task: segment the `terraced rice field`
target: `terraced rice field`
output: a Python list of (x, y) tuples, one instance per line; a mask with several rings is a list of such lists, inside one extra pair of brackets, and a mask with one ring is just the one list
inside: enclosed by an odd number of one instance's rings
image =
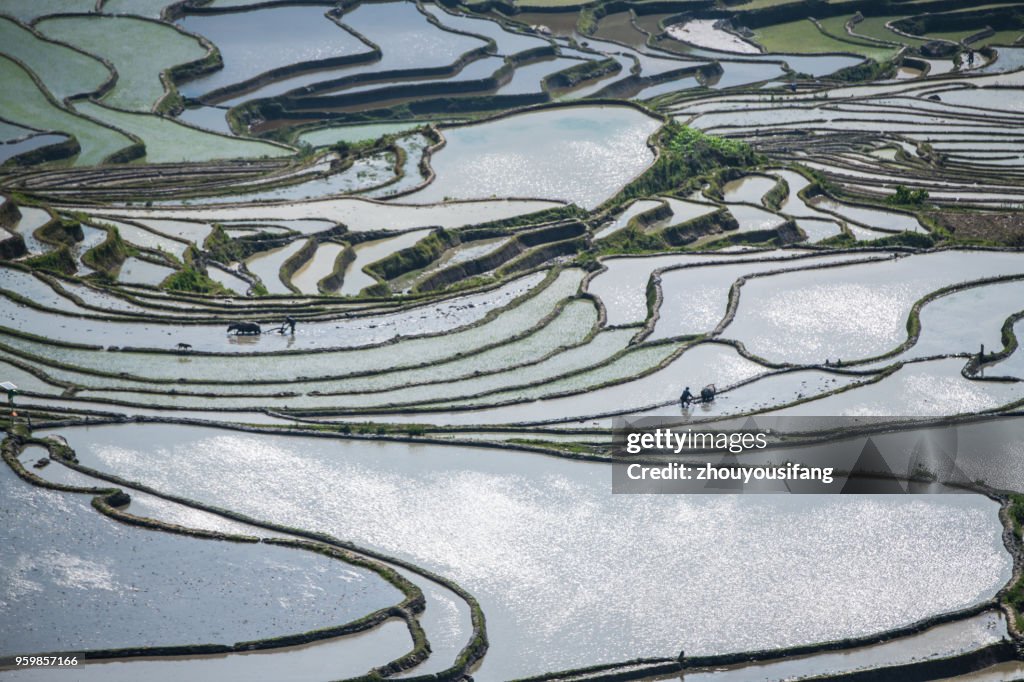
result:
[[(833, 3), (816, 12), (789, 0), (756, 0), (736, 5), (548, 2), (454, 5), (403, 1), (328, 3), (7, 0), (0, 18), (0, 378), (14, 387), (0, 419), (0, 680), (466, 680), (690, 680), (735, 682), (825, 679), (1009, 680), (1020, 676), (1023, 477), (1020, 472), (1024, 297), (1024, 49), (1012, 44), (1024, 31), (1016, 5), (901, 1), (881, 9)], [(838, 432), (839, 488), (709, 484), (694, 494), (619, 494), (623, 429), (646, 417), (688, 428), (772, 433), (771, 448), (727, 454), (727, 462), (775, 468)], [(78, 658), (74, 672), (16, 662), (38, 654)], [(865, 477), (901, 492), (962, 494), (862, 495)], [(713, 399), (681, 404), (680, 391), (713, 387)], [(692, 447), (674, 457), (698, 465), (712, 456)], [(646, 452), (642, 463), (677, 461)], [(677, 491), (665, 481), (646, 492)]]

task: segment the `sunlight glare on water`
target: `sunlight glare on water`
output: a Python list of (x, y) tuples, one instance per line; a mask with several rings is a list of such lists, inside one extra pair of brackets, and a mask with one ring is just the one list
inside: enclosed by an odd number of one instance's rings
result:
[(680, 649), (703, 654), (807, 643), (874, 632), (988, 599), (1008, 579), (1010, 562), (1003, 549), (995, 503), (975, 495), (930, 498), (611, 496), (609, 469), (601, 465), (474, 449), (251, 436), (184, 427), (136, 426), (66, 433), (86, 463), (166, 490), (282, 523), (323, 531), (413, 561), (454, 579), (480, 599), (487, 616), (493, 645), (478, 678), (496, 679), (642, 655), (676, 655)]

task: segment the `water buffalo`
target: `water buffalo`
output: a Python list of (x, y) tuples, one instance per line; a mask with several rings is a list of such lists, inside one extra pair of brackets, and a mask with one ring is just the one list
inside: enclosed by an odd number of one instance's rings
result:
[(239, 335), (257, 335), (261, 334), (261, 328), (259, 324), (251, 322), (241, 322), (237, 323), (234, 323), (228, 326), (227, 331), (229, 333), (234, 332)]
[(700, 393), (701, 397), (701, 401), (706, 403), (714, 400), (716, 392), (714, 385), (708, 385), (702, 389)]

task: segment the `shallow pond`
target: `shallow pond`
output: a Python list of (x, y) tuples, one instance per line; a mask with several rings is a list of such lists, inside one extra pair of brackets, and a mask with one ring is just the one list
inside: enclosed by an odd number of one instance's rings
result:
[(430, 159), (437, 176), (431, 184), (403, 200), (418, 203), (428, 203), (451, 199), (480, 199), (490, 197), (536, 197), (574, 202), (586, 208), (593, 208), (646, 168), (654, 160), (646, 140), (660, 125), (658, 121), (632, 108), (616, 106), (575, 106), (534, 111), (467, 126), (442, 130), (448, 144)]
[[(324, 377), (327, 371), (336, 376), (399, 369), (450, 359), (466, 348), (478, 348), (504, 342), (535, 327), (551, 313), (557, 304), (576, 293), (583, 275), (579, 269), (568, 269), (535, 295), (478, 325), (457, 329), (483, 318), (492, 310), (506, 306), (516, 298), (516, 287), (509, 287), (472, 296), (454, 298), (437, 304), (374, 318), (352, 320), (355, 337), (362, 328), (371, 339), (386, 340), (402, 335), (406, 337), (398, 343), (320, 353), (290, 354), (281, 358), (282, 362), (268, 362), (266, 357), (247, 355), (254, 350), (281, 350), (291, 343), (297, 345), (296, 337), (267, 333), (258, 338), (246, 337), (225, 339), (223, 327), (208, 329), (207, 343), (212, 343), (212, 336), (220, 336), (220, 351), (231, 350), (235, 355), (219, 356), (103, 352), (44, 345), (11, 336), (6, 337), (6, 344), (49, 358), (59, 358), (74, 365), (118, 373), (123, 372), (143, 378), (210, 380), (234, 383), (247, 379), (269, 382), (295, 380), (301, 377)], [(168, 348), (178, 339), (191, 339), (188, 332), (175, 328), (164, 332)], [(446, 335), (409, 338), (414, 330), (423, 333), (450, 331)], [(320, 330), (335, 335), (342, 326), (338, 320)], [(537, 282), (541, 277), (526, 277), (512, 283)], [(356, 341), (345, 336), (345, 342), (351, 346)]]
[(807, 218), (800, 218), (795, 221), (797, 225), (807, 236), (808, 243), (814, 243), (826, 238), (838, 235), (842, 231), (840, 226), (837, 222), (830, 220)]
[(384, 123), (361, 125), (337, 126), (329, 126), (302, 133), (297, 141), (310, 144), (316, 147), (330, 145), (343, 141), (352, 143), (367, 140), (375, 140), (385, 135), (398, 133), (415, 128), (422, 124), (417, 122), (410, 122), (406, 123)]
[(245, 296), (250, 286), (249, 282), (226, 269), (210, 264), (207, 268), (207, 275), (212, 279), (236, 294)]
[(318, 282), (332, 273), (337, 257), (344, 249), (345, 245), (329, 242), (325, 242), (318, 246), (313, 256), (292, 275), (292, 282), (302, 293), (314, 295), (319, 293)]
[[(773, 682), (864, 670), (874, 668), (912, 663), (967, 653), (997, 642), (1008, 633), (1002, 612), (991, 611), (964, 620), (935, 626), (920, 633), (873, 645), (832, 652), (825, 652), (784, 661), (720, 668), (706, 672), (686, 673), (686, 682)], [(994, 682), (1010, 678), (989, 678)], [(948, 680), (961, 680), (957, 677)]]
[(343, 295), (358, 295), (365, 287), (377, 284), (377, 279), (363, 271), (364, 267), (414, 245), (429, 234), (430, 230), (417, 230), (392, 237), (360, 243), (353, 247), (355, 258), (346, 268), (340, 292)]
[[(583, 358), (583, 367), (601, 360), (592, 354), (605, 346), (596, 343), (578, 347), (569, 353), (557, 352), (582, 344), (599, 319), (592, 301), (572, 301), (549, 323), (524, 339), (494, 348), (461, 361), (457, 359), (443, 365), (379, 374), (369, 377), (303, 382), (297, 385), (268, 385), (243, 387), (243, 391), (222, 391), (220, 387), (196, 386), (194, 392), (202, 395), (176, 395), (176, 388), (158, 395), (133, 393), (129, 390), (82, 390), (77, 396), (87, 399), (103, 398), (150, 406), (169, 406), (181, 408), (280, 409), (304, 410), (313, 409), (348, 410), (384, 409), (396, 405), (407, 405), (457, 399), (542, 381), (573, 371)], [(282, 389), (294, 392), (306, 391), (306, 395), (278, 395)], [(616, 352), (624, 345), (613, 339), (612, 346)], [(234, 394), (240, 392), (257, 395), (253, 398)], [(553, 357), (537, 362), (554, 353)]]
[(249, 258), (246, 262), (246, 267), (261, 280), (269, 293), (274, 294), (288, 294), (292, 291), (282, 282), (280, 269), (286, 261), (301, 250), (305, 245), (307, 240), (299, 239), (284, 246), (261, 252)]
[(657, 207), (660, 202), (655, 200), (645, 200), (641, 199), (633, 202), (618, 216), (595, 233), (593, 239), (596, 241), (611, 235), (627, 226), (634, 217)]
[[(138, 347), (163, 348), (183, 338), (197, 350), (243, 353), (363, 346), (387, 341), (400, 333), (409, 336), (452, 331), (480, 320), (489, 313), (505, 306), (537, 286), (544, 278), (544, 273), (534, 273), (509, 282), (498, 288), (474, 294), (446, 298), (434, 303), (411, 307), (401, 311), (329, 320), (301, 322), (293, 338), (267, 334), (234, 344), (225, 336), (225, 324), (191, 325), (187, 328), (170, 327), (164, 322), (120, 322), (92, 319), (82, 321), (33, 309), (20, 303), (3, 306), (0, 310), (0, 323), (12, 329), (71, 342)], [(14, 271), (0, 270), (4, 274), (3, 285), (23, 295), (36, 297), (36, 303), (78, 315), (94, 313), (78, 306), (33, 277), (12, 275)], [(263, 313), (253, 316), (265, 324), (281, 322), (279, 314)], [(195, 357), (190, 359), (174, 358), (174, 364), (206, 362)], [(569, 286), (558, 291), (557, 296), (568, 296)], [(199, 373), (199, 367), (193, 364), (186, 369)], [(89, 351), (78, 359), (88, 363)], [(47, 355), (57, 348), (50, 346), (41, 355)], [(118, 362), (131, 362), (126, 356)]]
[[(1010, 560), (1002, 545), (996, 504), (981, 496), (949, 495), (924, 498), (829, 496), (655, 496), (610, 494), (610, 471), (605, 465), (506, 452), (492, 457), (487, 449), (282, 438), (187, 427), (131, 425), (64, 432), (84, 464), (144, 482), (154, 487), (279, 522), (322, 531), (410, 560), (455, 579), (478, 598), (487, 617), (491, 646), (476, 679), (496, 680), (645, 655), (703, 654), (806, 643), (875, 632), (988, 599), (1010, 576)], [(765, 536), (774, 538), (770, 552), (757, 550)], [(574, 566), (574, 581), (564, 581), (564, 566)], [(662, 587), (637, 593), (637, 581)], [(551, 543), (557, 537), (577, 537), (574, 543)], [(839, 621), (832, 617), (839, 607), (849, 616)]]
[(82, 276), (93, 271), (82, 262), (82, 256), (93, 248), (103, 243), (108, 238), (108, 232), (102, 229), (82, 224), (82, 229), (84, 237), (82, 241), (77, 242), (70, 246), (70, 250), (78, 265), (77, 275)]
[(436, 18), (445, 26), (456, 30), (470, 33), (492, 39), (497, 45), (497, 53), (506, 56), (532, 49), (547, 47), (552, 43), (541, 37), (518, 33), (505, 29), (499, 22), (446, 12), (439, 6), (427, 4), (422, 7), (427, 14)]
[(135, 257), (128, 257), (122, 264), (118, 272), (117, 282), (125, 284), (138, 284), (155, 286), (160, 284), (165, 279), (176, 271), (172, 268)]
[[(740, 263), (696, 268), (685, 268), (665, 272), (661, 275), (662, 303), (659, 309), (659, 317), (650, 340), (711, 332), (725, 315), (731, 286), (738, 279), (753, 273), (780, 270), (787, 270), (861, 259), (866, 258), (866, 254), (848, 254), (775, 262)], [(726, 336), (730, 333), (727, 327)]]
[(395, 181), (378, 188), (363, 192), (364, 196), (375, 198), (384, 198), (408, 191), (422, 184), (425, 180), (420, 170), (420, 165), (426, 149), (432, 144), (432, 140), (423, 134), (416, 133), (407, 135), (396, 141), (396, 146), (401, 149), (404, 156), (404, 162), (401, 169), (401, 176)]
[(199, 106), (184, 109), (176, 118), (185, 123), (199, 128), (228, 135), (235, 135), (231, 128), (226, 118), (227, 110), (214, 106)]
[[(324, 678), (341, 679), (364, 675), (372, 668), (394, 660), (409, 652), (414, 647), (406, 624), (398, 619), (391, 619), (369, 632), (308, 645), (235, 654), (186, 657), (122, 659), (81, 663), (74, 670), (75, 682), (136, 682), (142, 678), (150, 682), (178, 682), (183, 679), (199, 682), (273, 682), (284, 679), (294, 682), (323, 682)], [(27, 668), (3, 672), (3, 677), (17, 682), (52, 682), (53, 671), (46, 668)]]
[(647, 317), (647, 303), (646, 292), (650, 276), (658, 269), (679, 265), (696, 265), (729, 262), (751, 258), (784, 257), (799, 255), (799, 252), (768, 251), (749, 255), (730, 255), (670, 254), (654, 256), (628, 257), (610, 257), (601, 261), (607, 270), (593, 277), (588, 284), (588, 291), (599, 297), (606, 306), (609, 325), (633, 324), (643, 322)]
[(724, 73), (707, 79), (706, 84), (710, 87), (716, 89), (722, 89), (772, 80), (786, 75), (780, 64), (767, 62), (763, 63), (755, 62), (722, 62)]
[[(248, 658), (249, 654), (233, 654), (225, 656), (174, 657), (163, 665), (151, 666), (141, 665), (152, 661), (136, 659), (129, 665), (90, 664), (81, 679), (88, 681), (98, 678), (104, 670), (112, 672), (112, 679), (121, 680), (123, 675), (135, 673), (156, 674), (158, 680), (170, 673), (188, 673), (189, 678), (225, 680), (285, 679), (298, 681), (323, 682), (323, 674), (350, 676), (396, 658), (412, 648), (407, 629), (399, 620), (392, 619), (368, 632), (322, 642), (262, 652), (257, 659)], [(417, 617), (427, 634), (432, 649), (428, 661), (402, 674), (408, 676), (428, 674), (448, 668), (471, 637), (471, 619), (468, 603), (445, 586), (400, 566), (385, 564), (422, 589), (426, 604), (424, 611)], [(164, 499), (151, 494), (120, 486), (132, 496), (127, 510), (132, 514), (190, 528), (252, 536), (296, 539), (291, 535), (268, 530)], [(108, 487), (110, 483), (55, 464), (34, 472), (49, 481), (80, 487)], [(41, 446), (29, 446), (20, 458), (27, 465), (47, 453)], [(294, 669), (283, 673), (290, 656)]]
[(1020, 272), (1024, 262), (1017, 254), (967, 251), (944, 251), (872, 263), (820, 270), (786, 273), (775, 277), (752, 279), (742, 288), (736, 317), (727, 330), (725, 336), (742, 341), (750, 352), (773, 361), (818, 364), (828, 358), (849, 361), (870, 357), (892, 350), (907, 338), (906, 321), (912, 304), (927, 293), (958, 282)]
[[(535, 387), (506, 391), (480, 399), (451, 402), (452, 411), (423, 414), (407, 413), (374, 417), (375, 421), (402, 423), (428, 423), (440, 425), (473, 425), (562, 422), (604, 415), (631, 414), (675, 403), (686, 384), (694, 387), (715, 383), (721, 388), (763, 374), (766, 369), (739, 356), (731, 346), (716, 344), (703, 344), (690, 349), (669, 361), (678, 348), (671, 344), (639, 347), (599, 367)], [(516, 399), (516, 404), (489, 406)]]
[[(189, 219), (201, 222), (219, 222), (242, 221), (253, 223), (267, 222), (282, 224), (299, 221), (322, 225), (345, 224), (351, 232), (384, 229), (402, 231), (419, 227), (435, 226), (454, 228), (527, 214), (560, 206), (560, 203), (543, 200), (512, 201), (508, 200), (474, 201), (421, 206), (395, 202), (383, 203), (354, 198), (339, 198), (264, 205), (167, 209), (118, 209), (118, 214), (129, 219)], [(91, 213), (100, 212), (83, 207), (83, 212)]]
[(1008, 317), (1024, 309), (1024, 282), (1015, 281), (970, 288), (947, 295), (926, 304), (921, 311), (921, 331), (916, 344), (895, 359), (905, 359), (957, 353), (977, 353), (982, 344), (988, 354), (1002, 349), (1001, 329), (1004, 322)]
[(176, 240), (154, 233), (132, 224), (105, 218), (102, 223), (116, 227), (121, 237), (126, 241), (137, 246), (165, 252), (174, 256), (181, 260), (184, 256), (187, 245)]
[(29, 136), (19, 140), (6, 142), (0, 144), (0, 164), (15, 156), (51, 145), (62, 143), (69, 139), (67, 135), (53, 133), (53, 134), (44, 133)]
[[(375, 154), (358, 159), (343, 170), (313, 177), (296, 183), (248, 192), (187, 199), (188, 205), (206, 205), (228, 203), (241, 203), (291, 201), (326, 197), (341, 194), (358, 193), (393, 180), (395, 176), (395, 158), (391, 152)], [(165, 202), (155, 202), (159, 205), (183, 204), (180, 200), (170, 200)]]
[[(104, 102), (115, 107), (137, 111), (149, 111), (166, 93), (161, 73), (175, 66), (201, 60), (207, 53), (207, 48), (194, 37), (185, 35), (166, 24), (125, 16), (72, 15), (43, 19), (34, 28), (50, 38), (64, 42), (111, 63), (118, 77), (114, 87), (102, 97)], [(139, 49), (147, 45), (152, 49)]]
[(777, 185), (777, 178), (761, 175), (747, 175), (728, 182), (722, 186), (723, 199), (728, 203), (744, 202), (759, 206), (763, 205), (763, 197)]
[(206, 223), (164, 219), (149, 218), (137, 221), (156, 232), (201, 245), (212, 230), (212, 226)]
[(501, 95), (515, 95), (542, 92), (541, 82), (546, 76), (582, 64), (580, 60), (565, 58), (554, 58), (531, 63), (521, 66), (517, 66), (510, 81), (497, 89), (494, 94)]
[(715, 211), (718, 207), (712, 204), (682, 200), (671, 197), (660, 197), (660, 201), (664, 201), (671, 211), (671, 215), (652, 223), (647, 227), (647, 231), (652, 232), (657, 231), (663, 228), (684, 223)]
[(742, 39), (736, 35), (716, 27), (716, 20), (710, 19), (692, 19), (684, 23), (667, 26), (664, 31), (673, 38), (695, 46), (735, 53), (746, 54), (762, 54), (759, 47)]
[(50, 214), (43, 209), (31, 207), (19, 207), (21, 218), (12, 229), (23, 237), (27, 249), (30, 254), (39, 254), (51, 249), (51, 246), (40, 241), (34, 235), (35, 230), (51, 220)]
[(206, 37), (218, 47), (223, 59), (223, 68), (178, 86), (185, 96), (195, 98), (217, 89), (252, 78), (264, 72), (297, 63), (368, 52), (371, 48), (324, 15), (328, 8), (313, 5), (293, 5), (219, 14), (187, 15), (177, 22), (184, 30)]
[[(247, 94), (226, 100), (224, 104), (233, 105), (252, 98), (274, 96), (322, 81), (346, 78), (359, 75), (372, 79), (373, 74), (397, 70), (446, 67), (452, 65), (465, 53), (485, 45), (482, 39), (443, 30), (430, 23), (413, 2), (399, 2), (362, 3), (345, 12), (340, 21), (343, 25), (350, 28), (381, 48), (383, 53), (380, 60), (369, 63), (307, 73), (281, 79)], [(292, 35), (285, 48), (293, 48), (296, 43)], [(322, 15), (326, 8), (319, 6), (318, 10)]]
[(0, 473), (6, 539), (0, 546), (8, 617), (0, 625), (4, 654), (19, 654), (115, 647), (202, 643), (232, 643), (344, 623), (402, 600), (401, 593), (372, 572), (309, 552), (260, 544), (219, 542), (150, 531), (121, 524), (99, 514), (91, 507), (90, 496), (49, 491), (23, 482), (5, 465)]
[(966, 362), (964, 358), (952, 358), (908, 364), (892, 375), (874, 384), (781, 410), (777, 414), (789, 416), (868, 416), (919, 417), (970, 414), (993, 409), (1024, 398), (1024, 388), (1018, 383), (1005, 383), (967, 380), (960, 374)]
[(768, 210), (744, 204), (730, 204), (727, 208), (739, 224), (738, 232), (743, 232), (765, 230), (777, 228), (785, 222), (785, 218)]

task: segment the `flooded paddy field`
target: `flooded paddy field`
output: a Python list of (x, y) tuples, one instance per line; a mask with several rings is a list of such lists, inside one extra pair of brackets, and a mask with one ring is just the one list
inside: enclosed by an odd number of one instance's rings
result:
[[(0, 16), (0, 382), (6, 382), (0, 477), (0, 680), (239, 680), (457, 679), (773, 681), (815, 678), (1008, 680), (1020, 676), (1023, 486), (1018, 412), (1024, 403), (1024, 217), (1024, 49), (1014, 44), (1024, 32), (1016, 5), (899, 0), (882, 9), (761, 0), (733, 4), (533, 1), (457, 4), (403, 1), (328, 3), (8, 0)], [(770, 416), (802, 438), (842, 416), (877, 447), (900, 446), (900, 466), (870, 473), (893, 483), (963, 494), (728, 494), (612, 494), (622, 425), (663, 416), (692, 427), (757, 429)], [(80, 655), (75, 672), (15, 664), (21, 655)], [(790, 456), (789, 442), (737, 462), (768, 465)], [(956, 423), (955, 442), (929, 431)], [(681, 392), (711, 395), (686, 405)]]
[[(917, 502), (901, 510), (884, 501), (823, 499), (794, 506), (779, 499), (773, 514), (764, 514), (764, 502), (646, 498), (609, 498), (602, 492), (601, 466), (515, 456), (496, 458), (476, 453), (382, 445), (353, 450), (340, 457), (334, 447), (303, 447), (290, 439), (255, 438), (177, 427), (94, 428), (78, 458), (87, 466), (199, 499), (230, 501), (232, 507), (292, 525), (308, 526), (375, 545), (453, 574), (493, 610), (489, 625), (494, 635), (506, 634), (509, 649), (491, 648), (500, 667), (488, 674), (486, 662), (477, 674), (502, 679), (518, 670), (527, 673), (517, 652), (530, 649), (551, 668), (566, 668), (585, 660), (612, 662), (631, 650), (650, 655), (673, 655), (681, 638), (703, 652), (762, 646), (756, 627), (720, 633), (706, 629), (726, 604), (720, 591), (699, 589), (700, 581), (716, 582), (731, 563), (727, 552), (710, 554), (701, 543), (717, 541), (715, 534), (679, 536), (671, 531), (677, 519), (724, 513), (750, 533), (773, 532), (760, 524), (802, 522), (833, 525), (827, 536), (842, 540), (823, 551), (836, 552), (822, 565), (820, 554), (808, 567), (806, 578), (838, 585), (855, 601), (858, 587), (840, 579), (845, 554), (859, 555), (858, 542), (871, 542), (870, 537), (898, 534), (915, 538), (914, 552), (925, 552), (930, 559), (919, 564), (909, 555), (876, 557), (892, 580), (883, 613), (862, 602), (857, 611), (865, 621), (846, 623), (855, 633), (926, 615), (915, 611), (918, 600), (906, 591), (912, 583), (926, 588), (932, 580), (949, 585), (950, 575), (922, 576), (921, 570), (963, 572), (975, 550), (989, 569), (956, 579), (957, 593), (946, 592), (946, 609), (966, 605), (1003, 582), (1010, 563), (1000, 544), (994, 506), (982, 498), (949, 496), (930, 509)], [(647, 580), (675, 586), (666, 594), (652, 595), (649, 603), (616, 602), (617, 580), (633, 580), (637, 575), (615, 577), (619, 552), (629, 552), (636, 542), (667, 542), (671, 538), (691, 544), (671, 553), (682, 563), (700, 558), (700, 569), (656, 562), (641, 567)], [(194, 467), (164, 467), (171, 453), (153, 452), (151, 460), (135, 442), (152, 439), (146, 429), (173, 429), (159, 438), (166, 448), (192, 458), (215, 449), (199, 446), (195, 439), (217, 439), (219, 448), (259, 449), (246, 472), (228, 466), (203, 481), (220, 483), (212, 487), (186, 473)], [(295, 480), (278, 480), (277, 486), (298, 485), (318, 499), (318, 519), (305, 516), (302, 506), (266, 507), (254, 495), (224, 498), (233, 490), (249, 489), (268, 472), (296, 471)], [(789, 602), (795, 620), (785, 643), (841, 636), (830, 617), (816, 623), (814, 602), (781, 592), (761, 602), (773, 618), (786, 617), (781, 604)], [(418, 491), (397, 507), (417, 510), (404, 518), (434, 518), (453, 532), (446, 547), (415, 541), (414, 522), (405, 533), (381, 504), (381, 484), (394, 491)], [(505, 543), (535, 566), (527, 595), (516, 597), (517, 570), (500, 570)], [(570, 533), (578, 524), (602, 530), (589, 546), (566, 546), (554, 552), (545, 540), (552, 533)], [(747, 555), (742, 563), (756, 562), (759, 577), (786, 568), (783, 558), (803, 555), (796, 541), (761, 559)], [(573, 561), (582, 584), (567, 595), (553, 568), (565, 560)], [(662, 631), (646, 610), (678, 609), (690, 615)], [(402, 474), (385, 476), (365, 470), (376, 463), (393, 471), (407, 470), (400, 461), (415, 462), (416, 486), (402, 482)], [(610, 616), (597, 620), (583, 614), (594, 589), (603, 595)], [(971, 524), (977, 548), (966, 551), (950, 539), (963, 537), (950, 524)], [(582, 627), (589, 634), (570, 649), (544, 645)], [(505, 526), (497, 536), (487, 529), (508, 513), (531, 522)], [(478, 514), (490, 508), (500, 515), (466, 525), (457, 520), (466, 513)], [(569, 495), (583, 516), (564, 517), (562, 495)], [(288, 463), (299, 457), (310, 480)], [(640, 516), (651, 520), (642, 527), (627, 520)], [(476, 499), (502, 500), (501, 504), (478, 505)], [(473, 539), (474, 533), (493, 538), (485, 544)], [(734, 539), (736, 552), (745, 542), (741, 534)], [(364, 502), (376, 508), (357, 515)], [(760, 578), (749, 586), (760, 591)], [(896, 577), (909, 570), (906, 582)], [(525, 626), (544, 621), (544, 628)], [(719, 595), (708, 602), (707, 591)], [(741, 590), (743, 581), (729, 581)]]
[[(5, 544), (5, 605), (11, 619), (5, 619), (4, 656), (60, 648), (77, 651), (197, 643), (226, 643), (341, 624), (402, 600), (402, 593), (371, 572), (307, 552), (259, 544), (196, 539), (133, 528), (103, 517), (89, 505), (89, 496), (40, 489), (18, 479), (6, 465), (2, 473), (8, 540)], [(249, 627), (226, 629), (226, 623), (249, 623)], [(217, 604), (199, 617), (200, 604)], [(60, 600), (48, 598), (49, 592), (60, 592)], [(43, 542), (46, 547), (33, 547), (30, 542)], [(301, 610), (287, 607), (303, 603)]]

